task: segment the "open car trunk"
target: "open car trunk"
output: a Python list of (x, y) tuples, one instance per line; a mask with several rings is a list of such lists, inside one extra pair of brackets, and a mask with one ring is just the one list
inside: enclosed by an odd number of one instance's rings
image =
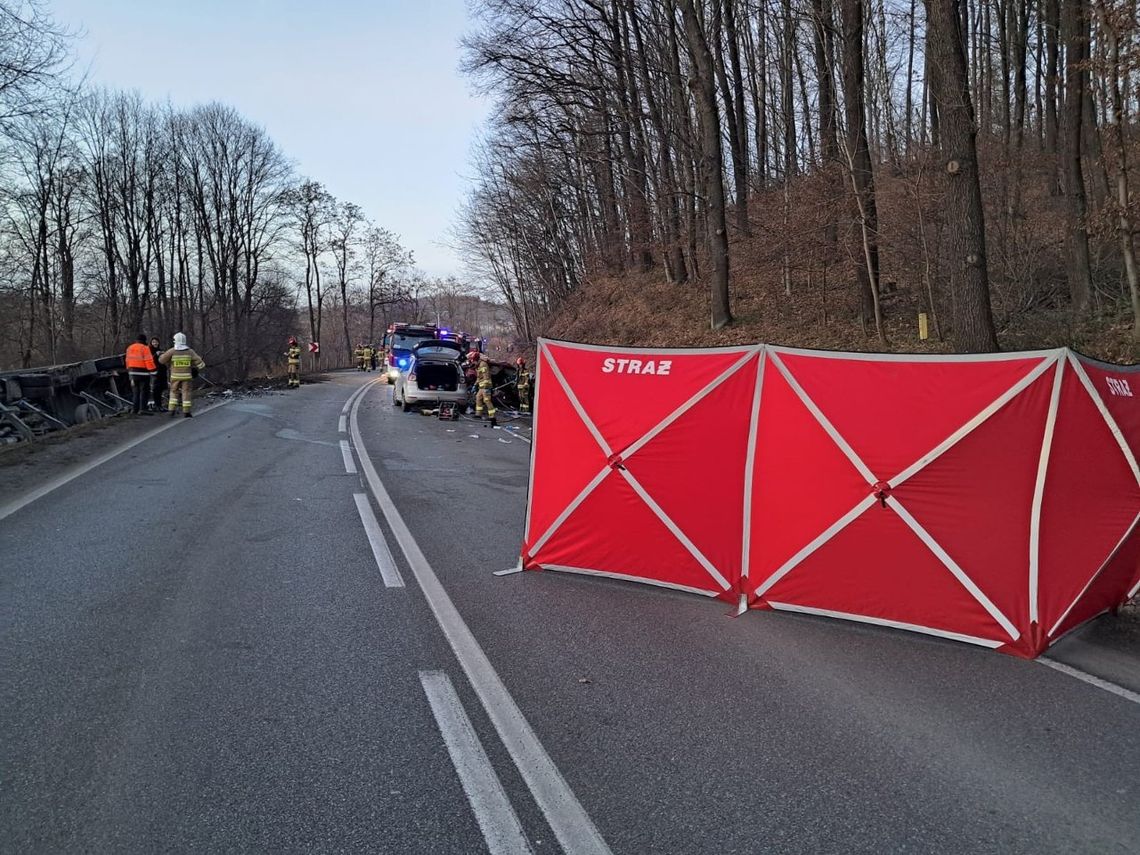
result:
[(442, 391), (453, 392), (457, 391), (460, 379), (460, 374), (458, 364), (447, 362), (421, 362), (416, 366), (415, 379), (417, 387), (422, 391)]

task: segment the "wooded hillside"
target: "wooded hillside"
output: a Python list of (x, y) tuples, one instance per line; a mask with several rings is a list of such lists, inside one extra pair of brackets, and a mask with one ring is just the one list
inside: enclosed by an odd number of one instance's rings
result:
[[(1109, 358), (1133, 359), (1140, 309), (1135, 253), (1137, 129), (1140, 35), (1136, 0), (519, 0), (482, 0), (467, 48), (467, 70), (499, 103), (495, 126), (478, 155), (482, 179), (467, 203), (460, 232), (471, 256), (511, 306), (521, 337), (543, 332), (628, 340), (626, 319), (600, 316), (607, 308), (634, 316), (644, 334), (705, 342), (757, 337), (827, 346), (916, 349), (918, 311), (930, 317), (932, 348), (973, 351), (1070, 343)], [(736, 322), (736, 332), (701, 334)]]

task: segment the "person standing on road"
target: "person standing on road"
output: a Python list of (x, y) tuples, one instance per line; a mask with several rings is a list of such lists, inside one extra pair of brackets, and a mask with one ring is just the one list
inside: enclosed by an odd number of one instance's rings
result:
[(362, 344), (358, 344), (355, 348), (353, 354), (357, 371), (363, 371), (364, 367), (363, 346)]
[(157, 372), (157, 365), (150, 349), (147, 345), (147, 337), (143, 334), (139, 334), (136, 341), (126, 349), (125, 360), (132, 392), (132, 414), (137, 415), (145, 412), (146, 395), (153, 387), (154, 377)]
[(532, 380), (531, 372), (527, 369), (525, 359), (520, 356), (516, 361), (516, 386), (519, 402), (519, 411), (525, 413), (530, 411), (531, 380)]
[(302, 352), (297, 340), (294, 336), (290, 336), (286, 353), (287, 359), (287, 364), (288, 388), (297, 388), (301, 385), (299, 377)]
[[(157, 370), (152, 377), (152, 383), (150, 393), (150, 397), (149, 408), (157, 412), (161, 402), (161, 394), (166, 388), (167, 384), (165, 371)], [(162, 352), (159, 338), (152, 336), (149, 347), (156, 364)]]
[(371, 345), (365, 344), (362, 348), (362, 357), (361, 364), (362, 370), (367, 372), (371, 370), (373, 351)]
[(185, 418), (191, 418), (193, 372), (196, 368), (200, 372), (206, 367), (203, 359), (188, 346), (185, 334), (180, 332), (173, 336), (174, 346), (162, 354), (159, 359), (161, 364), (170, 366), (170, 388), (168, 406), (169, 415), (174, 418), (177, 414), (177, 403), (180, 396), (182, 413)]
[(481, 418), (485, 409), (492, 427), (497, 426), (496, 411), (493, 401), (493, 380), (489, 361), (485, 359), (476, 351), (472, 350), (469, 354), (469, 360), (473, 361), (476, 369), (476, 380), (477, 390), (475, 398), (475, 416)]
[(376, 370), (379, 350), (375, 345), (370, 345), (370, 370)]

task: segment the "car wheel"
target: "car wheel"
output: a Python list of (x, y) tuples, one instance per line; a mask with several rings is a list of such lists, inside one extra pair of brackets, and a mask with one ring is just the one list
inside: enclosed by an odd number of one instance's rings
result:
[(405, 413), (409, 413), (413, 411), (413, 407), (408, 402), (405, 397), (402, 401), (402, 408)]
[(396, 395), (396, 390), (393, 388), (391, 397), (393, 406), (399, 406), (399, 401)]

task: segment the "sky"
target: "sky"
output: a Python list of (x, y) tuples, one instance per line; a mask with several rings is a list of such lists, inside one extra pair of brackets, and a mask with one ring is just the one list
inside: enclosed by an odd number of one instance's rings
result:
[(183, 107), (217, 100), (229, 104), (266, 130), (302, 174), (319, 181), (338, 199), (355, 202), (379, 225), (394, 231), (414, 254), (417, 266), (430, 276), (464, 275), (463, 261), (446, 243), (471, 174), (469, 155), (491, 104), (474, 95), (468, 80), (459, 73), (460, 39), (470, 27), (463, 0), (48, 0), (58, 22), (81, 29), (77, 68), (93, 85), (141, 92), (145, 97)]

